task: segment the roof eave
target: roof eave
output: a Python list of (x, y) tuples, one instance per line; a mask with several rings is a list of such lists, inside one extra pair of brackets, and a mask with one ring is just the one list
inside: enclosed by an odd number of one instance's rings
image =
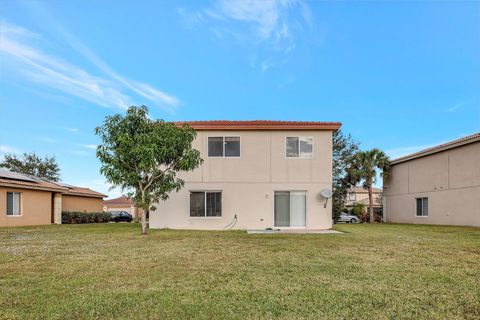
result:
[(338, 130), (343, 123), (331, 121), (301, 121), (279, 120), (187, 120), (185, 121), (177, 121), (172, 123), (178, 126), (182, 126), (187, 125), (196, 130), (211, 131), (218, 131), (223, 130), (234, 131), (238, 130), (245, 131), (280, 130), (326, 130), (333, 131)]
[(12, 183), (0, 183), (0, 187), (5, 187), (21, 189), (35, 190), (42, 191), (56, 192), (63, 193), (67, 190), (65, 189), (44, 187), (40, 186), (34, 186), (24, 185)]
[(90, 194), (81, 193), (69, 192), (63, 192), (64, 195), (68, 195), (84, 197), (95, 198), (104, 199), (102, 198), (107, 197), (107, 195), (101, 194), (96, 195)]
[(450, 143), (445, 144), (447, 145), (442, 145), (430, 148), (408, 155), (396, 159), (390, 160), (390, 165), (394, 165), (412, 160), (424, 157), (430, 155), (445, 151), (455, 148), (474, 143), (480, 141), (480, 134), (477, 136), (475, 136), (470, 139), (466, 139), (461, 141)]
[(184, 123), (179, 123), (179, 125), (186, 124), (198, 131), (274, 131), (288, 130), (295, 131), (303, 131), (307, 130), (310, 131), (315, 130), (334, 131), (338, 130), (341, 126), (341, 124), (315, 125), (306, 125), (302, 126), (290, 125), (260, 125), (256, 126), (252, 125), (203, 125)]

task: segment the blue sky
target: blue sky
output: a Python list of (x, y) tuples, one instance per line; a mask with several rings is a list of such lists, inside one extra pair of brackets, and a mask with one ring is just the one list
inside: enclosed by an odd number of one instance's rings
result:
[(269, 119), (323, 121), (342, 121), (344, 130), (360, 141), (362, 148), (380, 147), (394, 157), (480, 131), (480, 1), (442, 1), (337, 2), (321, 1), (90, 1), (4, 1), (0, 1), (0, 153), (34, 151), (40, 154), (55, 155), (61, 167), (64, 181), (116, 195), (118, 191), (110, 190), (99, 172), (100, 165), (95, 156), (95, 146), (99, 141), (92, 131), (108, 115), (121, 112), (129, 105), (148, 105), (154, 118), (170, 120), (235, 119)]

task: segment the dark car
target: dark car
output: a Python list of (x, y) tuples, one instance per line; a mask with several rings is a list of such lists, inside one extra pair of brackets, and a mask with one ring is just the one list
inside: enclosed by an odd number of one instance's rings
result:
[(130, 214), (124, 211), (115, 211), (111, 212), (111, 221), (113, 221), (117, 223), (120, 222), (131, 222), (133, 218)]

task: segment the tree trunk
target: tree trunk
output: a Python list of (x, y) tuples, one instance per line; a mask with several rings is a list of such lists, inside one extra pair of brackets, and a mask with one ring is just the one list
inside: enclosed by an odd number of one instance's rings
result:
[(369, 202), (369, 209), (370, 219), (370, 223), (374, 223), (375, 221), (373, 206), (373, 197), (372, 186), (370, 185), (368, 186)]
[(142, 233), (143, 235), (147, 235), (148, 231), (147, 224), (147, 220), (148, 210), (143, 210), (142, 216), (141, 219), (141, 223)]

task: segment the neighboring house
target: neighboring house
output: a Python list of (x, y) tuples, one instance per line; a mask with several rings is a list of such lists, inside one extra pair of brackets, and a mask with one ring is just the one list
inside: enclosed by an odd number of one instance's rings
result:
[(197, 170), (179, 175), (185, 180), (185, 185), (179, 193), (171, 192), (169, 200), (157, 203), (157, 210), (150, 214), (150, 227), (155, 228), (214, 229), (220, 230), (229, 228), (240, 229), (288, 228), (313, 229), (327, 229), (332, 227), (331, 201), (322, 197), (320, 193), (323, 189), (332, 189), (332, 133), (342, 125), (336, 122), (245, 121), (196, 121), (186, 123), (197, 130), (198, 135), (192, 146), (200, 152), (204, 162)]
[[(348, 210), (352, 208), (357, 204), (361, 204), (365, 206), (366, 210), (368, 210), (369, 204), (369, 197), (368, 190), (362, 187), (356, 186), (355, 188), (349, 189), (347, 193), (347, 197), (345, 202), (345, 206)], [(378, 188), (372, 188), (373, 198), (373, 207), (375, 212), (382, 212), (382, 203), (381, 201), (382, 189)]]
[(393, 160), (391, 164), (391, 171), (388, 179), (384, 180), (384, 221), (395, 223), (408, 223), (450, 225), (480, 226), (480, 132), (472, 135)]
[(50, 181), (36, 177), (4, 170), (0, 170), (0, 226), (17, 226), (51, 224), (52, 223), (61, 224), (61, 211), (102, 212), (102, 202), (104, 195), (95, 191), (85, 188), (77, 187), (57, 182)]
[(103, 203), (103, 211), (109, 212), (116, 211), (123, 211), (127, 212), (133, 216), (135, 218), (139, 216), (139, 212), (141, 215), (141, 209), (136, 208), (132, 199), (128, 197), (124, 196), (122, 196), (117, 198), (104, 200)]

